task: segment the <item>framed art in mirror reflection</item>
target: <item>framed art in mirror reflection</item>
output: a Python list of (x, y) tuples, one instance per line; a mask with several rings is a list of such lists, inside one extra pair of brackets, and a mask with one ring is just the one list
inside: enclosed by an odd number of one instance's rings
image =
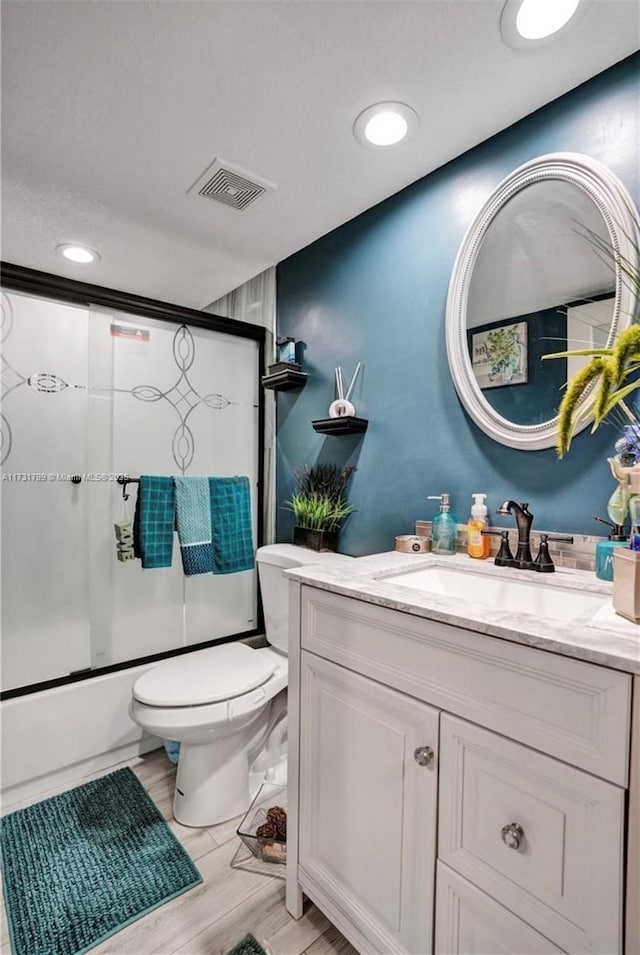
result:
[(472, 367), (480, 388), (485, 389), (509, 385), (526, 384), (528, 379), (527, 356), (527, 323), (522, 321), (515, 323), (507, 323), (474, 333), (472, 337)]

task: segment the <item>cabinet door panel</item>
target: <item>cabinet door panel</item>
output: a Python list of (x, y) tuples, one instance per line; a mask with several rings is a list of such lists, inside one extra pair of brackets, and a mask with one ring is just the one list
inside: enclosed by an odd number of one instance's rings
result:
[(622, 840), (624, 820), (624, 790), (483, 729), (446, 715), (441, 719), (439, 858), (492, 896), (568, 952), (614, 952), (620, 950), (622, 898)]
[(562, 951), (517, 917), (442, 864), (438, 862), (437, 871), (435, 946), (436, 955), (539, 955), (553, 955)]
[[(300, 757), (300, 865), (379, 952), (431, 952), (433, 886), (434, 882), (437, 767), (438, 712), (424, 704), (303, 651)], [(413, 754), (419, 747), (431, 747), (434, 754), (430, 765), (420, 766)]]

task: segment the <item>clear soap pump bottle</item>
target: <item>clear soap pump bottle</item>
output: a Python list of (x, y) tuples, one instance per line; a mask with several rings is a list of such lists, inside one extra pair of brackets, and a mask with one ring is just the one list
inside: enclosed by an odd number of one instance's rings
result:
[(450, 511), (450, 496), (447, 492), (439, 495), (429, 495), (428, 499), (440, 500), (440, 513), (432, 520), (432, 553), (442, 555), (455, 555), (457, 548), (457, 522), (455, 517)]
[(471, 508), (471, 514), (467, 526), (468, 537), (467, 552), (470, 557), (481, 559), (488, 559), (491, 547), (489, 537), (481, 533), (487, 526), (487, 507), (485, 503), (487, 495), (482, 493), (473, 493), (474, 503)]

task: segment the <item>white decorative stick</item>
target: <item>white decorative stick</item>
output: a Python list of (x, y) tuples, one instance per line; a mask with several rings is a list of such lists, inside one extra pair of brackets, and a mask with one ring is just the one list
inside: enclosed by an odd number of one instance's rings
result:
[(348, 401), (351, 395), (355, 385), (357, 377), (361, 368), (361, 362), (358, 363), (351, 381), (347, 392), (345, 397), (345, 401)]

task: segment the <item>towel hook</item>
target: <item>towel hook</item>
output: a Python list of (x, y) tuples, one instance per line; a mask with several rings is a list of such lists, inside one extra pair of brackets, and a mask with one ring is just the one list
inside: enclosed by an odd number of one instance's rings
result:
[(139, 485), (140, 479), (131, 478), (127, 475), (119, 475), (117, 478), (117, 483), (122, 486), (122, 494), (124, 502), (128, 501), (130, 495), (127, 492), (127, 484), (138, 483)]

